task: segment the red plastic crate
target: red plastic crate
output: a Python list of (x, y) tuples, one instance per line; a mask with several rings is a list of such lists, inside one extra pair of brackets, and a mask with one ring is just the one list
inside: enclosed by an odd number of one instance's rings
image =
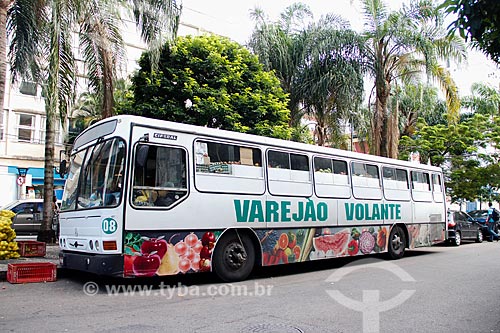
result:
[(7, 273), (7, 281), (11, 283), (19, 283), (42, 282), (51, 282), (56, 281), (56, 275), (57, 273), (56, 264), (52, 263), (47, 263), (44, 262), (40, 263), (9, 263)]
[(19, 252), (22, 258), (23, 257), (44, 257), (46, 254), (46, 243), (42, 242), (34, 241), (18, 241)]

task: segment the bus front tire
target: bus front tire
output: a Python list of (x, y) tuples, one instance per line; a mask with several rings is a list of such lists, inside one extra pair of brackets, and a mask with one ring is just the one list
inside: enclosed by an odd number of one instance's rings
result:
[(402, 258), (405, 252), (406, 242), (406, 237), (404, 231), (398, 226), (394, 226), (391, 231), (389, 239), (388, 248), (388, 254), (391, 259), (398, 259)]
[(254, 267), (255, 261), (255, 248), (250, 238), (243, 233), (236, 231), (231, 231), (226, 234), (217, 242), (213, 259), (213, 268), (218, 277), (227, 282), (232, 282), (244, 280), (250, 275)]

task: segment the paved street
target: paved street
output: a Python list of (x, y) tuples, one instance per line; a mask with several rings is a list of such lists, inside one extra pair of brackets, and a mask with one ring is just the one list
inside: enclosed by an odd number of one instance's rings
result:
[[(332, 261), (260, 270), (248, 281), (229, 285), (221, 283), (211, 275), (193, 275), (180, 279), (144, 280), (103, 280), (91, 275), (64, 273), (56, 283), (15, 285), (0, 281), (0, 331), (26, 332), (36, 330), (41, 332), (88, 331), (113, 332), (161, 331), (166, 332), (413, 332), (500, 332), (500, 289), (498, 285), (500, 274), (500, 243), (467, 243), (460, 247), (438, 246), (410, 252), (400, 261), (388, 261), (375, 257)], [(122, 290), (111, 296), (113, 288)], [(119, 288), (128, 288), (134, 295)]]

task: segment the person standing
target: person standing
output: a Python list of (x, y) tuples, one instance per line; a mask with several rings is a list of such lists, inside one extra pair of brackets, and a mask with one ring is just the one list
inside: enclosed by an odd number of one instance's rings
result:
[(489, 202), (488, 205), (489, 206), (488, 211), (488, 215), (486, 220), (488, 225), (489, 237), (489, 241), (497, 240), (498, 241), (499, 240), (499, 236), (494, 230), (495, 225), (498, 221), (500, 216), (498, 210), (497, 210), (493, 207), (491, 202)]

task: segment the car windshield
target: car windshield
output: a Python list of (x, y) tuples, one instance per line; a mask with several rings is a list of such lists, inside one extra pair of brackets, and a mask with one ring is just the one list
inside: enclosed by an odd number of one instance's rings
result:
[(476, 210), (478, 211), (473, 211), (469, 212), (469, 215), (474, 218), (485, 217), (488, 215), (487, 211), (485, 210)]

